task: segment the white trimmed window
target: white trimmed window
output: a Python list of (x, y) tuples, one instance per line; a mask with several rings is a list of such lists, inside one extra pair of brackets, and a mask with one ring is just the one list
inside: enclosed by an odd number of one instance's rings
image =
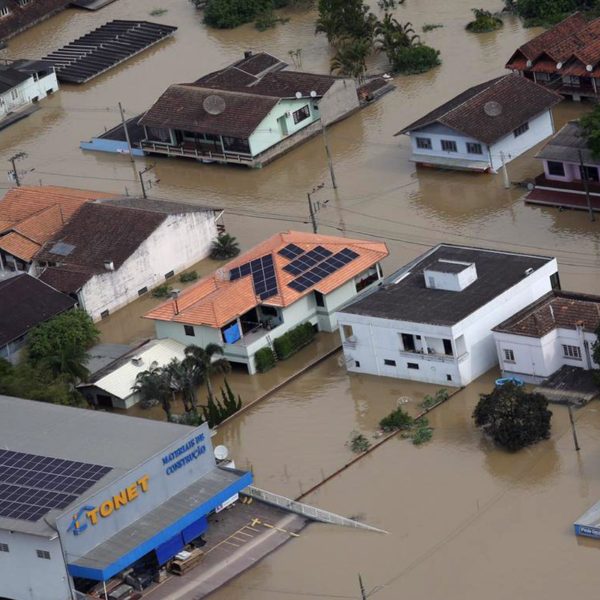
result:
[(417, 148), (422, 149), (431, 150), (432, 148), (432, 142), (430, 138), (420, 137), (416, 137), (416, 144)]
[(515, 129), (513, 132), (515, 138), (518, 137), (524, 133), (529, 130), (529, 125), (527, 122)]
[(482, 152), (482, 147), (480, 143), (466, 142), (467, 153), (480, 155), (484, 152)]
[(514, 353), (512, 349), (505, 349), (503, 350), (504, 358), (504, 362), (514, 363), (515, 361)]
[(441, 146), (443, 151), (450, 152), (457, 152), (457, 145), (455, 141), (451, 140), (441, 140)]
[(3, 17), (7, 16), (10, 14), (10, 10), (8, 6), (5, 5), (0, 7), (0, 18)]
[(38, 558), (50, 560), (51, 557), (49, 552), (44, 550), (39, 550), (39, 548), (36, 552)]
[(9, 552), (9, 548), (8, 544), (4, 543), (0, 543), (0, 552), (4, 552), (8, 553)]
[(563, 343), (562, 347), (563, 351), (563, 355), (565, 358), (569, 358), (577, 360), (581, 360), (581, 351), (579, 346), (565, 345)]

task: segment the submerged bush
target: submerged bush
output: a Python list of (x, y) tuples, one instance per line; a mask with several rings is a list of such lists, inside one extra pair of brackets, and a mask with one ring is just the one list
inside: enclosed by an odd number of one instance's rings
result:
[(476, 33), (490, 32), (498, 29), (503, 26), (503, 20), (489, 11), (482, 9), (471, 9), (475, 16), (475, 20), (468, 23), (466, 27), (467, 30)]
[(410, 47), (399, 48), (394, 54), (392, 58), (392, 65), (395, 71), (405, 74), (416, 74), (423, 73), (441, 64), (440, 55), (440, 51), (423, 44), (418, 44)]
[(304, 323), (292, 329), (283, 335), (275, 339), (273, 343), (274, 349), (277, 356), (280, 360), (284, 360), (300, 350), (314, 339), (315, 331), (311, 323)]
[(353, 431), (350, 436), (350, 441), (346, 443), (354, 453), (361, 453), (366, 452), (370, 448), (371, 444), (369, 440), (362, 434), (358, 432)]
[(270, 347), (265, 347), (258, 350), (255, 354), (255, 365), (258, 372), (263, 373), (269, 370), (275, 366), (276, 362), (276, 355)]
[(413, 425), (413, 418), (400, 407), (398, 407), (387, 416), (380, 420), (379, 425), (384, 432), (389, 432), (408, 429)]

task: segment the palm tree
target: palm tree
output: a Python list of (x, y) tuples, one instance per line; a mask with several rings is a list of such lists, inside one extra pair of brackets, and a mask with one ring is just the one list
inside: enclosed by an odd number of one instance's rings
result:
[(223, 357), (223, 348), (216, 344), (209, 344), (204, 348), (194, 345), (187, 346), (185, 349), (186, 360), (189, 359), (197, 373), (198, 378), (205, 382), (206, 384), (209, 397), (214, 397), (211, 381), (211, 376), (218, 374), (223, 374), (228, 373), (231, 369), (230, 363)]
[(211, 249), (210, 257), (214, 259), (221, 260), (235, 257), (241, 252), (236, 238), (226, 233), (225, 233), (218, 236), (213, 242)]
[(89, 371), (85, 365), (88, 356), (86, 351), (78, 344), (68, 339), (60, 340), (60, 344), (54, 348), (52, 353), (47, 356), (42, 360), (42, 364), (56, 377), (63, 375), (67, 381), (74, 384), (80, 381), (85, 381), (89, 376)]
[(389, 13), (385, 13), (384, 17), (377, 25), (375, 30), (377, 50), (386, 53), (389, 57), (400, 48), (405, 48), (413, 46), (420, 41), (420, 37), (415, 31), (411, 23), (407, 21), (404, 25), (400, 23)]
[(177, 392), (181, 394), (182, 400), (186, 413), (193, 412), (197, 412), (196, 389), (203, 382), (201, 373), (198, 370), (193, 362), (186, 358), (183, 361), (173, 358), (169, 364), (164, 367), (163, 373), (167, 380), (168, 385), (173, 394)]
[(171, 390), (169, 386), (168, 378), (165, 374), (164, 368), (156, 367), (152, 367), (149, 369), (141, 372), (136, 376), (136, 380), (132, 390), (140, 395), (141, 403), (142, 407), (148, 408), (152, 406), (156, 403), (160, 403), (166, 415), (168, 421), (172, 421), (171, 402)]
[(336, 46), (338, 50), (330, 62), (330, 72), (335, 73), (339, 75), (352, 77), (360, 80), (366, 71), (366, 59), (370, 52), (371, 48), (371, 42), (367, 39), (358, 39), (346, 37), (338, 40)]

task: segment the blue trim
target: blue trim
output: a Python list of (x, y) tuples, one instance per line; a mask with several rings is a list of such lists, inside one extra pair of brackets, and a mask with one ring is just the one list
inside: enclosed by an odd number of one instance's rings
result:
[(71, 576), (84, 578), (99, 581), (106, 581), (124, 569), (178, 534), (189, 525), (207, 515), (218, 506), (237, 493), (252, 484), (253, 477), (251, 472), (246, 472), (237, 480), (206, 502), (185, 515), (175, 522), (120, 558), (116, 561), (102, 569), (84, 567), (74, 564), (68, 564), (68, 571)]

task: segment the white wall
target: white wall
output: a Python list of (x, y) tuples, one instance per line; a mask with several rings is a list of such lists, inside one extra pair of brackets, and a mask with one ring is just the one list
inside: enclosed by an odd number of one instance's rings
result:
[(503, 152), (507, 163), (525, 152), (543, 140), (551, 136), (554, 132), (554, 126), (551, 111), (546, 111), (529, 121), (529, 130), (515, 138), (513, 132), (499, 140), (490, 147), (493, 168), (496, 172), (501, 168), (502, 164), (501, 153)]
[(217, 234), (213, 211), (170, 215), (139, 247), (117, 270), (105, 272), (94, 276), (85, 284), (79, 296), (80, 303), (96, 322), (104, 310), (112, 312), (137, 298), (139, 290), (146, 287), (150, 290), (165, 281), (165, 275), (171, 271), (179, 272), (209, 255), (211, 244)]
[(351, 79), (344, 78), (336, 81), (318, 103), (319, 114), (324, 125), (328, 125), (343, 118), (359, 108), (359, 101), (355, 82)]
[[(71, 596), (69, 591), (70, 581), (66, 569), (58, 538), (52, 541), (47, 538), (0, 530), (0, 543), (9, 545), (9, 552), (0, 552), (0, 595), (11, 600), (70, 600)], [(36, 553), (37, 549), (48, 551), (50, 555), (50, 560), (39, 558)]]
[(38, 79), (32, 75), (26, 80), (11, 90), (1, 95), (0, 96), (0, 115), (5, 115), (10, 112), (28, 104), (32, 102), (34, 98), (40, 100), (46, 97), (49, 91), (52, 93), (58, 90), (58, 84), (55, 72)]
[[(379, 375), (384, 375), (445, 385), (466, 385), (499, 363), (492, 329), (551, 290), (550, 276), (557, 271), (557, 264), (554, 259), (508, 290), (452, 327), (448, 327), (378, 318), (341, 312), (337, 314), (341, 337), (345, 340), (344, 325), (352, 325), (354, 341), (344, 342), (344, 352), (348, 370)], [(455, 357), (429, 356), (417, 353), (403, 353), (400, 337), (401, 332), (441, 339), (451, 339)], [(459, 339), (463, 340), (468, 356), (460, 356)], [(382, 363), (386, 359), (396, 360), (396, 367), (388, 367)], [(408, 369), (408, 363), (418, 363), (419, 369)], [(456, 292), (458, 303), (462, 292)], [(356, 361), (360, 362), (360, 368), (355, 365)]]

